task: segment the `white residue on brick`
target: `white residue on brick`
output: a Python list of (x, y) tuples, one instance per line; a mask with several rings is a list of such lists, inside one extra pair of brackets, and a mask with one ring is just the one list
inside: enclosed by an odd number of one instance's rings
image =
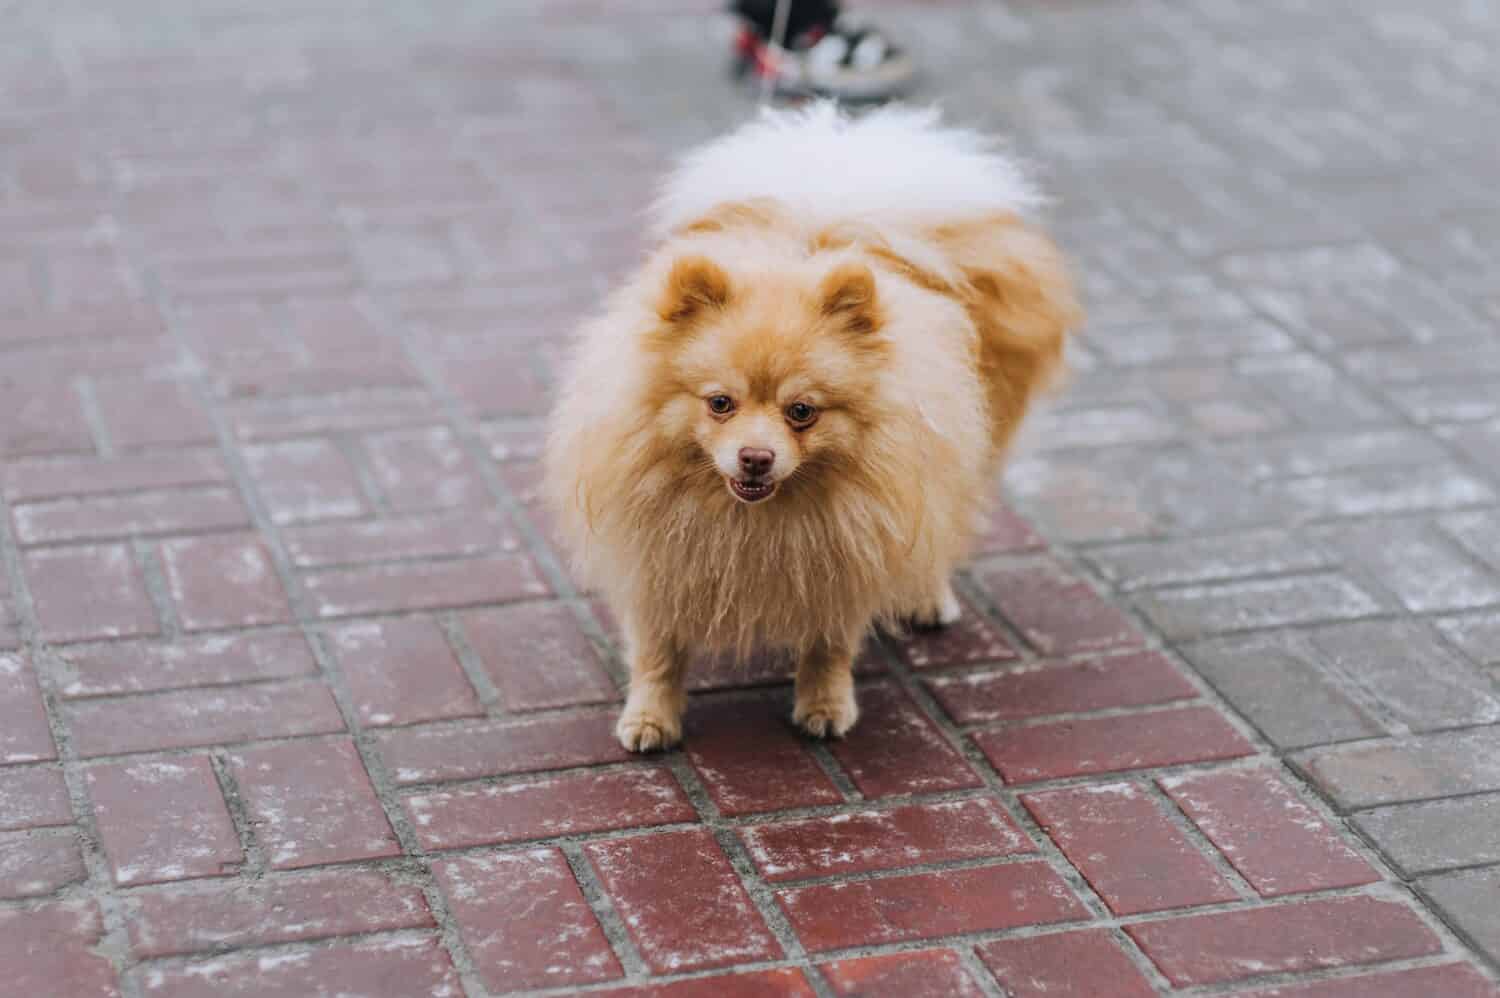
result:
[(158, 784), (170, 780), (179, 781), (190, 773), (189, 767), (168, 761), (155, 761), (135, 764), (129, 767), (125, 772), (135, 781), (147, 784)]
[(270, 972), (286, 966), (294, 966), (305, 965), (308, 961), (309, 955), (305, 953), (264, 954), (257, 959), (257, 968), (259, 972), (264, 973)]
[(1134, 784), (1126, 782), (1099, 784), (1070, 788), (1069, 793), (1083, 793), (1092, 795), (1117, 797), (1125, 799), (1134, 799), (1139, 796), (1139, 787)]

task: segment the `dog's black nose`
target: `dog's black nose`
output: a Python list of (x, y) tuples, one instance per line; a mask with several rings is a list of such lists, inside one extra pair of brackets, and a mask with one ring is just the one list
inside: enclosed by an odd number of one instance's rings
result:
[(764, 476), (770, 473), (774, 462), (775, 456), (774, 452), (768, 449), (752, 448), (747, 447), (740, 450), (738, 455), (740, 468), (746, 475), (758, 477)]

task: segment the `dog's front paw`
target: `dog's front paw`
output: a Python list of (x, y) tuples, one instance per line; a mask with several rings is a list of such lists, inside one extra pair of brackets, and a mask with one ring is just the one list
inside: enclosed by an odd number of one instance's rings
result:
[(814, 697), (803, 698), (799, 697), (794, 707), (793, 722), (808, 734), (818, 738), (841, 737), (851, 729), (858, 719), (858, 709), (852, 689), (840, 694), (824, 694)]
[(624, 748), (632, 752), (647, 752), (671, 748), (681, 741), (681, 722), (679, 717), (669, 715), (663, 712), (647, 709), (627, 707), (617, 722), (615, 733)]
[(957, 622), (962, 617), (962, 606), (951, 587), (945, 586), (932, 605), (912, 615), (906, 623), (914, 631), (931, 631), (945, 628)]

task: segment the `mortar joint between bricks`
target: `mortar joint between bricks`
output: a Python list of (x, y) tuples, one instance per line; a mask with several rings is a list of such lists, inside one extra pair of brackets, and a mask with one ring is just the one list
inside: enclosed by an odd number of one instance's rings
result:
[(962, 570), (954, 574), (951, 581), (957, 594), (966, 603), (969, 611), (981, 614), (985, 622), (992, 626), (1002, 637), (1017, 657), (1013, 662), (1017, 665), (1031, 664), (1043, 657), (999, 611), (992, 597), (975, 580), (973, 572), (975, 566), (986, 559), (980, 558), (966, 564)]
[(135, 538), (129, 544), (134, 562), (139, 567), (142, 580), (159, 622), (161, 638), (166, 642), (182, 637), (183, 629), (173, 601), (160, 554), (160, 546), (140, 538)]
[(57, 761), (63, 775), (66, 794), (73, 820), (69, 826), (83, 858), (86, 877), (75, 894), (98, 905), (104, 931), (95, 949), (108, 960), (126, 998), (140, 998), (134, 982), (127, 979), (133, 956), (124, 906), (117, 900), (112, 865), (103, 847), (96, 814), (61, 705), (62, 698), (52, 669), (47, 666), (50, 649), (43, 640), (34, 602), (13, 531), (12, 509), (0, 490), (0, 567), (7, 576), (11, 601), (24, 650), (38, 686)]
[(1252, 755), (1227, 759), (1197, 761), (1134, 769), (1102, 771), (1018, 782), (1003, 786), (1018, 797), (1052, 791), (1087, 787), (1107, 783), (1129, 782), (1143, 785), (1160, 778), (1246, 771), (1267, 763), (1267, 758)]
[(1261, 895), (1225, 854), (1181, 807), (1178, 802), (1161, 788), (1156, 778), (1148, 778), (1140, 784), (1145, 794), (1178, 832), (1182, 834), (1192, 845), (1194, 849), (1210, 863), (1214, 870), (1243, 900), (1259, 900)]
[(872, 803), (857, 787), (826, 743), (809, 739), (805, 750), (844, 799), (843, 803), (832, 806), (838, 808), (856, 807)]
[[(346, 945), (349, 941), (368, 940), (424, 940), (431, 937), (433, 930), (422, 928), (396, 928), (357, 932), (342, 935), (289, 940), (234, 947), (215, 956), (254, 955), (262, 959), (278, 956), (291, 956), (318, 952)], [(154, 956), (135, 963), (135, 970), (162, 970), (170, 968), (189, 968), (202, 965), (205, 959), (214, 957), (201, 952)]]
[(801, 960), (807, 955), (797, 935), (776, 900), (775, 892), (762, 878), (738, 834), (728, 828), (718, 827), (712, 830), (714, 841), (727, 858), (736, 877), (750, 899), (753, 906), (789, 960)]
[(240, 872), (249, 877), (256, 878), (262, 876), (268, 867), (263, 849), (255, 830), (255, 823), (248, 811), (231, 767), (227, 750), (221, 748), (209, 751), (208, 756), (214, 777), (236, 833), (241, 851), (245, 858), (245, 864)]
[(1116, 944), (1136, 968), (1155, 988), (1160, 994), (1171, 990), (1171, 984), (1161, 970), (1130, 934), (1124, 931), (1123, 927), (1117, 924), (1105, 930)]
[(73, 386), (99, 457), (110, 458), (117, 455), (106, 423), (101, 412), (93, 376), (87, 375), (74, 379)]
[(487, 717), (495, 719), (511, 719), (499, 691), (491, 680), (477, 652), (468, 639), (457, 612), (447, 609), (438, 616), (438, 622), (445, 639), (458, 662), (464, 677), (474, 691)]
[(1482, 945), (1483, 940), (1471, 929), (1445, 917), (1439, 904), (1424, 881), (1418, 880), (1414, 882), (1390, 886), (1412, 899), (1419, 916), (1444, 942), (1445, 949), (1451, 949), (1459, 958), (1473, 953), (1479, 968), (1489, 976), (1493, 982), (1500, 984), (1500, 960), (1491, 956)]
[(1125, 717), (1147, 717), (1151, 715), (1168, 714), (1202, 705), (1189, 698), (1161, 703), (1063, 712), (1024, 718), (973, 721), (954, 726), (966, 735), (990, 732), (1007, 731), (1050, 726), (1063, 722)]
[(574, 599), (564, 600), (571, 605), (580, 627), (593, 646), (604, 669), (615, 684), (618, 691), (623, 692), (628, 689), (629, 673), (628, 651), (624, 646), (623, 637), (618, 641), (612, 640), (599, 620), (588, 598), (580, 595)]
[(650, 973), (646, 963), (608, 891), (604, 888), (583, 849), (574, 843), (559, 846), (592, 914), (598, 923), (613, 953), (619, 961), (627, 980), (646, 978)]
[(952, 951), (957, 953), (960, 965), (975, 983), (982, 994), (990, 998), (1011, 998), (1007, 989), (1002, 988), (995, 976), (979, 957), (976, 947), (972, 945), (953, 946)]
[(372, 521), (391, 514), (393, 510), (388, 496), (377, 480), (370, 466), (371, 461), (368, 450), (363, 439), (353, 433), (332, 434), (330, 441), (336, 452), (343, 456), (352, 470), (361, 496), (368, 504), (373, 514)]
[[(911, 862), (896, 867), (800, 877), (795, 879), (779, 880), (770, 885), (772, 892), (837, 885), (897, 880), (922, 874), (990, 869), (998, 867), (1034, 864), (1040, 860), (1039, 853), (1033, 851), (996, 855)], [(716, 829), (723, 834), (732, 834), (732, 829)]]

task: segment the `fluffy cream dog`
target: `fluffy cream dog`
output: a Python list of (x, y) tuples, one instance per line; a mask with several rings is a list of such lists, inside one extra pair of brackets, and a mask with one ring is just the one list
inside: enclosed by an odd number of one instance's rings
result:
[(965, 555), (1005, 450), (1034, 395), (1060, 367), (1064, 336), (1082, 317), (1057, 250), (1023, 218), (1038, 199), (1016, 166), (975, 133), (943, 127), (934, 113), (888, 108), (851, 121), (827, 104), (772, 114), (691, 154), (669, 179), (654, 215), (659, 242), (650, 258), (583, 331), (554, 412), (547, 457), (547, 492), (582, 579), (603, 594), (623, 625), (632, 680), (616, 734), (631, 751), (668, 747), (681, 739), (685, 668), (698, 652), (778, 648), (796, 656), (795, 723), (814, 736), (842, 736), (857, 720), (851, 662), (872, 623), (948, 624), (960, 611), (948, 580)]

